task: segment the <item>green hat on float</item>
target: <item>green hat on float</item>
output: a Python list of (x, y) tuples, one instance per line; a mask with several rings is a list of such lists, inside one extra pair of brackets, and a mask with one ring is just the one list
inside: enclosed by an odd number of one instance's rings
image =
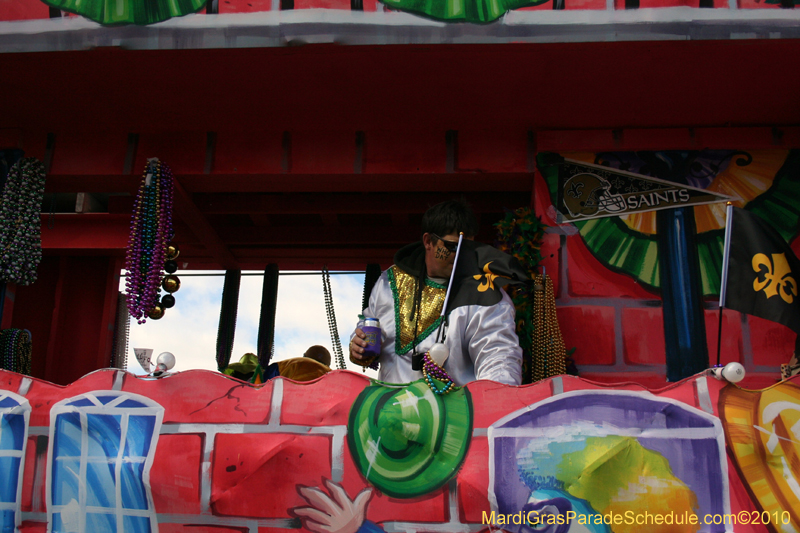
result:
[(443, 395), (434, 394), (423, 379), (399, 388), (375, 384), (364, 389), (356, 399), (350, 411), (348, 426), (348, 444), (355, 463), (364, 477), (375, 487), (383, 493), (396, 498), (412, 498), (434, 491), (455, 475), (464, 460), (472, 434), (473, 416), (471, 395), (465, 387)]
[(256, 354), (250, 353), (245, 353), (237, 363), (230, 363), (223, 371), (224, 374), (232, 375), (234, 371), (244, 373), (252, 373), (260, 363)]

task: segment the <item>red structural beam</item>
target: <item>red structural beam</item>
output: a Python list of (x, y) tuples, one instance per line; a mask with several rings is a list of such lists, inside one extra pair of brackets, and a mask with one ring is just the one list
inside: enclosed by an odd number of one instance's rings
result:
[(238, 269), (239, 265), (223, 240), (219, 237), (214, 229), (205, 217), (199, 210), (183, 187), (179, 179), (175, 179), (174, 189), (175, 213), (188, 225), (190, 230), (211, 254), (217, 263), (224, 269)]
[(127, 247), (130, 230), (131, 214), (108, 214), (102, 213), (72, 214), (45, 214), (41, 214), (41, 234), (43, 250), (119, 250)]
[[(257, 194), (209, 193), (195, 194), (193, 198), (200, 211), (206, 214), (269, 214), (274, 215), (311, 213), (322, 214), (345, 214), (378, 213), (396, 214), (423, 213), (429, 205), (448, 200), (453, 198), (454, 192), (443, 193), (368, 193), (313, 194), (297, 193), (288, 196), (277, 194)], [(482, 192), (462, 193), (476, 212), (502, 212), (504, 208), (518, 207), (521, 198), (530, 195), (532, 182), (516, 191), (504, 192)], [(503, 187), (502, 180), (488, 185), (494, 189)]]
[(265, 228), (259, 227), (224, 226), (219, 228), (219, 236), (227, 243), (231, 245), (298, 246), (330, 246), (334, 245), (351, 247), (355, 242), (360, 246), (367, 246), (391, 243), (400, 246), (420, 239), (421, 235), (418, 226), (394, 226), (382, 228), (372, 225), (369, 217), (365, 216), (363, 225), (356, 227), (326, 226), (306, 228), (288, 227)]
[(609, 129), (591, 130), (559, 130), (541, 131), (536, 133), (536, 143), (538, 151), (575, 151), (638, 150), (733, 149), (737, 148), (758, 149), (793, 147), (800, 145), (800, 127), (721, 127), (719, 128), (660, 128), (642, 129), (630, 128), (614, 130)]
[[(366, 263), (379, 263), (387, 267), (399, 245), (418, 238), (409, 231), (394, 239), (394, 232), (367, 232), (362, 229), (345, 228), (342, 233), (348, 238), (361, 241), (362, 247), (345, 247), (343, 237), (327, 243), (318, 236), (329, 237), (341, 230), (334, 228), (295, 228), (290, 232), (268, 228), (263, 233), (274, 237), (273, 242), (261, 244), (251, 248), (232, 247), (229, 251), (234, 263), (221, 263), (206, 247), (183, 229), (176, 240), (181, 248), (180, 263), (188, 263), (188, 268), (199, 269), (225, 269), (233, 266), (244, 269), (262, 269), (266, 263), (278, 263), (282, 269), (299, 269), (318, 268), (326, 264), (339, 269), (362, 269)], [(46, 253), (64, 253), (68, 255), (101, 254), (122, 257), (126, 248), (129, 234), (130, 215), (87, 214), (42, 215), (42, 244)]]
[[(98, 175), (82, 174), (51, 174), (46, 177), (45, 193), (74, 193), (78, 192), (101, 193), (128, 193), (134, 196), (137, 192), (141, 181), (141, 176), (135, 175), (108, 174)], [(92, 167), (87, 164), (87, 169)]]
[[(202, 246), (208, 255), (216, 257), (208, 241), (214, 238), (226, 243), (241, 245), (257, 244), (263, 247), (292, 247), (356, 245), (352, 248), (374, 246), (404, 244), (419, 238), (419, 227), (413, 226), (391, 227), (382, 232), (380, 227), (370, 226), (370, 220), (364, 219), (364, 225), (357, 227), (275, 227), (271, 228), (228, 226), (221, 226), (217, 231), (206, 221), (192, 220), (197, 226), (187, 226), (194, 235), (194, 239), (182, 234), (179, 240), (183, 243)], [(130, 232), (130, 215), (88, 213), (90, 214), (42, 214), (42, 248), (49, 250), (79, 250), (84, 249), (115, 250), (126, 249)], [(184, 206), (175, 209), (182, 212), (184, 222), (194, 216), (183, 213)], [(228, 260), (236, 261), (226, 246)], [(227, 263), (232, 269), (235, 263)]]
[[(241, 270), (262, 270), (266, 264), (276, 263), (281, 270), (317, 270), (326, 265), (332, 270), (350, 270), (363, 271), (368, 263), (376, 263), (385, 268), (392, 264), (397, 247), (390, 248), (370, 248), (358, 249), (330, 247), (324, 248), (280, 248), (258, 249), (233, 249)], [(186, 256), (185, 260), (190, 269), (217, 269), (221, 268), (210, 258)], [(183, 251), (180, 260), (184, 260)]]
[[(795, 67), (800, 39), (734, 39), (577, 43), (344, 46), (336, 44), (263, 49), (139, 50), (105, 49), (73, 52), (2, 54), (3, 72), (14, 72), (3, 88), (4, 100), (15, 104), (4, 109), (3, 127), (65, 132), (98, 123), (105, 130), (122, 132), (171, 131), (198, 132), (258, 129), (267, 125), (279, 131), (300, 131), (331, 127), (368, 133), (367, 157), (370, 151), (369, 131), (416, 128), (465, 130), (475, 128), (573, 129), (691, 127), (721, 127), (727, 125), (797, 125), (800, 107), (794, 98), (766, 98), (764, 88), (797, 87), (800, 74)], [(134, 80), (142, 72), (163, 72), (165, 82), (141, 99), (142, 85)], [(52, 87), (59, 87), (59, 99), (52, 98)], [(212, 87), (211, 92), (195, 91), (196, 87)], [(180, 94), (180, 106), (173, 97)]]
[(251, 192), (415, 192), (468, 191), (508, 191), (531, 190), (534, 176), (530, 173), (475, 173), (459, 172), (450, 174), (439, 173), (353, 174), (258, 174), (240, 175), (224, 174), (181, 176), (182, 181), (192, 193)]
[[(389, 192), (494, 191), (501, 192), (531, 190), (534, 175), (526, 172), (506, 173), (484, 173), (458, 172), (448, 174), (440, 173), (352, 174), (189, 174), (181, 173), (178, 177), (188, 193), (207, 193), (252, 192), (275, 193), (304, 192)], [(136, 175), (124, 176), (111, 174), (99, 175), (74, 175), (54, 174), (47, 176), (46, 192), (59, 193), (78, 192), (113, 193), (124, 192), (135, 194), (142, 177)]]

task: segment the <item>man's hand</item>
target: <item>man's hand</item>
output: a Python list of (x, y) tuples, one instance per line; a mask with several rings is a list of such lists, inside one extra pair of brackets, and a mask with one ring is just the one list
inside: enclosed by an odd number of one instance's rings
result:
[(369, 362), (369, 358), (363, 355), (364, 350), (367, 345), (366, 334), (360, 328), (356, 328), (354, 336), (349, 345), (350, 356), (350, 360), (355, 363), (365, 367)]
[(334, 482), (326, 480), (325, 484), (330, 492), (330, 496), (317, 488), (299, 487), (300, 495), (312, 506), (297, 508), (293, 510), (296, 515), (300, 516), (305, 528), (316, 533), (355, 533), (364, 522), (367, 504), (372, 494), (372, 488), (366, 488), (357, 495), (354, 501), (350, 499), (342, 487)]

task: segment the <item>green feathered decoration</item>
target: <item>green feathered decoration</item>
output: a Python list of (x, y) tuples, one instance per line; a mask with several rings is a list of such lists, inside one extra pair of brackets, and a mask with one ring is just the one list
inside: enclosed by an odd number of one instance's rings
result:
[[(507, 211), (504, 220), (495, 224), (498, 234), (496, 245), (498, 249), (515, 257), (527, 271), (530, 279), (534, 279), (542, 259), (541, 248), (546, 227), (530, 208), (523, 207), (512, 211)], [(531, 374), (533, 326), (533, 284), (526, 284), (513, 287), (506, 288), (516, 307), (517, 332), (523, 353), (523, 383), (529, 383)]]

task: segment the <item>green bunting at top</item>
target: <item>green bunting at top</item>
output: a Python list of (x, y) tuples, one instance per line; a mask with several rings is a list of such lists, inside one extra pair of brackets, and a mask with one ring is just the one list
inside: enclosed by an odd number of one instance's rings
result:
[(174, 17), (178, 17), (197, 12), (206, 5), (206, 0), (42, 0), (48, 5), (63, 11), (77, 14), (106, 26), (135, 24), (136, 25), (148, 25), (164, 21)]
[(446, 22), (465, 22), (482, 24), (494, 22), (510, 10), (544, 4), (548, 0), (380, 0), (387, 6), (393, 9), (409, 12)]

